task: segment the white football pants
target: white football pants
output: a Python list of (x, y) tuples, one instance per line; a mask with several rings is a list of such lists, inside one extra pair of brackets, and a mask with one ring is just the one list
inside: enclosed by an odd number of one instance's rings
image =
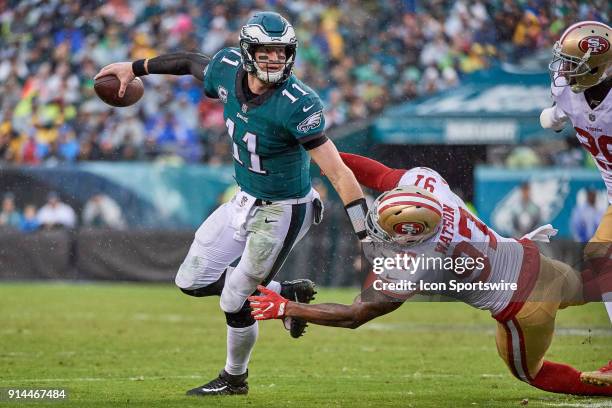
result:
[(258, 284), (265, 285), (270, 282), (279, 270), (293, 247), (308, 231), (313, 222), (313, 200), (319, 196), (314, 189), (302, 199), (276, 201), (271, 204), (256, 206), (254, 197), (244, 192), (240, 191), (228, 202), (217, 208), (203, 223), (196, 232), (195, 238), (185, 259), (179, 269), (175, 279), (176, 285), (180, 288), (190, 290), (207, 286), (217, 281), (229, 265), (239, 258), (239, 263), (233, 271), (228, 270), (220, 301), (221, 309), (227, 313), (234, 313), (240, 310), (247, 298), (255, 291)]

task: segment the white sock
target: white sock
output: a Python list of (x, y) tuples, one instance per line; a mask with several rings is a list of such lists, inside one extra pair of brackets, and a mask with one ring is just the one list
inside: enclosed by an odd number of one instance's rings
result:
[(258, 322), (255, 322), (253, 325), (242, 328), (236, 328), (227, 326), (227, 355), (225, 369), (226, 372), (232, 375), (239, 375), (244, 374), (247, 370), (248, 364), (252, 350), (255, 344), (258, 334)]
[(280, 294), (281, 290), (281, 283), (277, 281), (272, 281), (265, 287), (268, 289)]
[(602, 298), (609, 317), (611, 324), (612, 322), (612, 292), (608, 292), (603, 294), (602, 293)]

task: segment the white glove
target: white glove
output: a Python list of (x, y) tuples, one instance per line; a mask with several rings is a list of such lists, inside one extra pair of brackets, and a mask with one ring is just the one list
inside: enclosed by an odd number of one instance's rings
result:
[(550, 242), (550, 238), (558, 234), (558, 230), (554, 228), (551, 224), (547, 224), (537, 228), (529, 233), (524, 235), (521, 239), (529, 239), (533, 241), (544, 242)]
[(549, 128), (557, 132), (562, 130), (567, 120), (567, 116), (564, 115), (558, 118), (556, 116), (557, 110), (556, 106), (552, 106), (554, 107), (547, 108), (542, 111), (540, 115), (540, 123), (542, 127), (547, 129)]

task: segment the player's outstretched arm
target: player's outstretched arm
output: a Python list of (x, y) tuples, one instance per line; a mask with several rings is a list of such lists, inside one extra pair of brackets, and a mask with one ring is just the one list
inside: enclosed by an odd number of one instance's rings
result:
[(291, 317), (301, 318), (309, 322), (320, 325), (348, 328), (354, 329), (375, 318), (393, 311), (403, 303), (390, 301), (386, 299), (375, 299), (371, 302), (362, 302), (359, 294), (351, 305), (345, 305), (332, 303), (314, 304), (305, 304), (289, 301), (278, 294), (261, 286), (257, 286), (262, 295), (249, 297), (253, 317), (257, 320), (264, 320)]
[(391, 190), (397, 186), (402, 176), (405, 174), (406, 170), (402, 169), (392, 169), (375, 160), (355, 154), (340, 152), (340, 155), (343, 161), (353, 172), (359, 183), (367, 187), (381, 192)]
[(354, 229), (359, 238), (362, 239), (366, 237), (365, 221), (365, 217), (367, 213), (367, 205), (363, 193), (355, 176), (351, 170), (344, 164), (335, 146), (331, 140), (328, 140), (319, 146), (308, 151), (315, 162), (327, 176), (345, 205), (348, 214)]
[(204, 81), (204, 70), (211, 59), (207, 56), (202, 54), (187, 52), (179, 52), (175, 53), (167, 54), (148, 59), (143, 59), (132, 62), (119, 62), (108, 65), (101, 69), (94, 79), (109, 75), (115, 75), (120, 81), (119, 97), (123, 97), (128, 84), (137, 76), (143, 76), (149, 74), (192, 75), (200, 81)]

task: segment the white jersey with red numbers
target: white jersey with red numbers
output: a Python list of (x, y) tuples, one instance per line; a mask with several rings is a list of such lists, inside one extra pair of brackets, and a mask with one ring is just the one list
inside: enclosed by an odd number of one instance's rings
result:
[(593, 157), (606, 185), (609, 203), (612, 204), (612, 90), (597, 107), (592, 110), (586, 100), (584, 93), (573, 93), (569, 87), (551, 86), (553, 99), (556, 104), (553, 111), (553, 122), (561, 123), (568, 118), (576, 131), (576, 135), (582, 145)]
[[(488, 310), (494, 315), (502, 311), (511, 301), (515, 301), (520, 297), (525, 300), (525, 291), (529, 291), (537, 276), (534, 265), (539, 265), (539, 252), (533, 243), (523, 244), (514, 239), (502, 237), (487, 226), (471, 212), (463, 201), (450, 190), (449, 186), (440, 174), (431, 169), (420, 167), (406, 171), (397, 185), (407, 185), (420, 187), (433, 193), (443, 209), (442, 220), (435, 235), (423, 242), (415, 245), (406, 245), (392, 244), (394, 250), (422, 260), (422, 267), (412, 271), (408, 274), (400, 272), (402, 278), (425, 285), (429, 282), (444, 282), (447, 288), (440, 290), (426, 290), (425, 292), (440, 294), (460, 300), (476, 308)], [(471, 265), (471, 268), (457, 267), (459, 258), (476, 260), (481, 259), (480, 263)], [(380, 275), (386, 282), (399, 281), (398, 269), (394, 269), (385, 276)], [(459, 283), (475, 283), (474, 290), (456, 290)], [(388, 247), (383, 251), (378, 252), (378, 257), (389, 257), (391, 252)], [(517, 289), (513, 290), (509, 284), (516, 283)], [(437, 258), (441, 261), (432, 261)], [(440, 262), (444, 265), (440, 268)]]

